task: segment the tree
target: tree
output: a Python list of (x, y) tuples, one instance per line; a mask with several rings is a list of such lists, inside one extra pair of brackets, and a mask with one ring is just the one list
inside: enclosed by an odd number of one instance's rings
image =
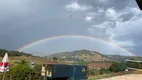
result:
[[(13, 80), (25, 80), (27, 76), (27, 78), (30, 76), (40, 76), (41, 66), (42, 65), (35, 65), (32, 69), (30, 66), (27, 61), (23, 60), (19, 61), (21, 62), (17, 62), (17, 66), (16, 64), (15, 66), (10, 68), (10, 73), (12, 73), (12, 76)], [(32, 78), (34, 79), (31, 78), (30, 80), (40, 80), (38, 78), (36, 79)]]
[(33, 72), (36, 72), (36, 76), (40, 76), (40, 70), (41, 72), (42, 65), (36, 64), (33, 69)]
[(57, 62), (57, 57), (53, 57), (53, 61), (56, 62)]
[(82, 60), (77, 62), (79, 63), (77, 64), (82, 65), (87, 65), (89, 63), (87, 62), (86, 62)]
[(99, 74), (102, 75), (105, 73), (106, 69), (102, 68), (101, 70), (100, 68)]
[(26, 65), (19, 64), (15, 66), (10, 69), (10, 73), (12, 73), (12, 78), (13, 76), (14, 80), (25, 80), (24, 76), (25, 77), (28, 77), (30, 75), (27, 73), (32, 72), (32, 68), (30, 66)]
[(32, 55), (27, 53), (16, 51), (9, 51), (5, 49), (0, 49), (0, 56), (4, 56), (6, 52), (7, 52), (9, 56), (24, 56), (22, 55), (28, 56), (32, 56)]
[(113, 62), (109, 69), (110, 71), (115, 72), (119, 72), (120, 70), (120, 64), (118, 62), (114, 62), (114, 64)]
[(28, 65), (28, 62), (24, 60), (19, 61), (21, 62), (15, 62), (16, 64), (21, 65)]
[(109, 69), (110, 71), (115, 72), (123, 71), (127, 68), (126, 63), (120, 62), (113, 62)]

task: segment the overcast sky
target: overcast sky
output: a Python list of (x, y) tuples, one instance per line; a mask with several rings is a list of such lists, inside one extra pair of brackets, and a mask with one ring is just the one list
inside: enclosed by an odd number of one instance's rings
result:
[[(142, 35), (141, 37), (142, 29), (142, 13), (139, 9), (135, 1), (136, 0), (0, 0), (0, 48), (5, 49), (12, 50), (16, 50), (22, 47), (23, 46), (38, 40), (49, 37), (61, 35), (67, 35), (71, 34), (82, 35), (90, 36), (99, 38), (113, 42), (125, 49), (137, 55), (142, 55), (141, 53), (142, 49)], [(44, 42), (45, 44), (44, 45), (40, 44), (35, 46), (30, 47), (30, 49), (26, 51), (34, 53), (32, 52), (38, 53), (37, 55), (41, 55), (39, 53), (44, 53), (45, 56), (47, 54), (45, 53), (50, 53), (69, 50), (78, 49), (90, 49), (96, 51), (96, 50), (100, 52), (105, 49), (109, 46), (105, 46), (101, 43), (103, 42), (96, 43), (95, 40), (92, 43), (88, 40), (80, 38), (80, 40), (79, 41), (73, 38), (69, 38), (71, 39), (58, 39), (54, 41), (50, 41), (50, 43)], [(72, 44), (78, 44), (77, 47), (79, 48), (71, 48), (75, 45), (71, 46), (68, 46)], [(59, 43), (66, 43), (66, 45), (58, 47)], [(84, 46), (90, 44), (91, 48), (86, 47), (82, 47), (81, 42)], [(55, 49), (51, 49), (45, 46), (46, 45), (55, 47)], [(103, 45), (98, 50), (96, 46), (101, 45), (99, 44)], [(119, 54), (119, 51), (115, 50), (116, 54)], [(95, 45), (95, 47), (93, 46), (91, 44)], [(37, 49), (38, 46), (38, 51)]]

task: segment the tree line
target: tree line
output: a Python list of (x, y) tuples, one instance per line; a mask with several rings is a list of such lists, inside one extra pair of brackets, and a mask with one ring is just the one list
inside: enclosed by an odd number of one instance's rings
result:
[(5, 49), (0, 49), (0, 57), (3, 57), (5, 54), (7, 52), (9, 56), (24, 56), (22, 55), (27, 56), (31, 56), (32, 54), (22, 52), (16, 51), (9, 51)]

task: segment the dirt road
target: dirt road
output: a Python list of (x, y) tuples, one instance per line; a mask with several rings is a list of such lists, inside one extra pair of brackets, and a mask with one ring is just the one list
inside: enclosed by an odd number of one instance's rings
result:
[(132, 74), (128, 75), (118, 76), (114, 77), (105, 79), (99, 79), (102, 80), (142, 80), (142, 74)]

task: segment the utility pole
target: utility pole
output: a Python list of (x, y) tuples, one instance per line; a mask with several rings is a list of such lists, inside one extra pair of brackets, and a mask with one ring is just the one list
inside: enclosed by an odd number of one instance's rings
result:
[(106, 55), (106, 78), (108, 78), (108, 55)]
[(76, 52), (75, 50), (73, 54), (74, 58), (73, 69), (73, 76), (72, 80), (75, 80), (75, 69), (76, 71), (75, 66), (76, 56)]
[(125, 63), (122, 59), (121, 64), (121, 74), (123, 74), (125, 70)]

